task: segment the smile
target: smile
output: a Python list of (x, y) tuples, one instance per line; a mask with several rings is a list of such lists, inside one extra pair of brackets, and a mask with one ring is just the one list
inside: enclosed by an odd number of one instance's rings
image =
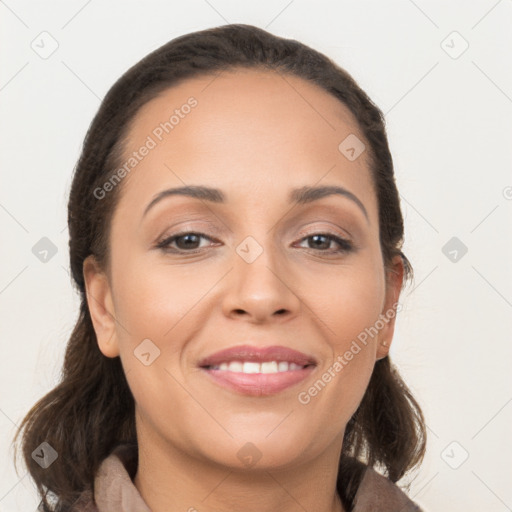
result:
[(240, 394), (254, 396), (266, 396), (276, 394), (298, 384), (310, 376), (317, 366), (317, 360), (311, 355), (306, 354), (285, 346), (278, 346), (238, 345), (219, 351), (204, 358), (197, 363), (199, 367), (212, 383), (230, 391)]
[[(314, 364), (296, 369), (280, 370), (265, 373), (260, 372), (258, 368), (251, 368), (249, 372), (225, 370), (208, 368), (200, 368), (213, 383), (233, 392), (244, 395), (255, 396), (267, 396), (276, 394), (294, 386), (305, 380), (315, 369)], [(251, 370), (257, 369), (258, 372)], [(268, 362), (271, 364), (276, 362)]]
[(218, 365), (213, 365), (206, 368), (213, 370), (235, 372), (247, 374), (255, 374), (259, 373), (266, 374), (272, 374), (284, 372), (300, 370), (306, 367), (308, 365), (299, 365), (293, 362), (281, 361), (268, 361), (259, 363), (254, 361), (233, 361), (229, 362), (223, 362)]

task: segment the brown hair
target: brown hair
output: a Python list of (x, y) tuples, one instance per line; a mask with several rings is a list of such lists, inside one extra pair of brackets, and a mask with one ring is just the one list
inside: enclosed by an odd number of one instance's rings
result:
[[(340, 100), (353, 113), (368, 144), (372, 176), (378, 201), (380, 241), (384, 265), (389, 268), (393, 256), (400, 255), (404, 264), (405, 282), (412, 276), (412, 267), (401, 250), (403, 239), (403, 222), (382, 113), (348, 73), (322, 54), (297, 41), (278, 37), (256, 27), (242, 24), (231, 24), (184, 35), (172, 40), (146, 56), (122, 75), (107, 93), (87, 132), (80, 157), (74, 172), (68, 206), (69, 244), (71, 273), (81, 298), (79, 315), (67, 345), (61, 382), (33, 406), (24, 418), (14, 438), (13, 443), (24, 428), (22, 451), (24, 460), (41, 496), (43, 510), (61, 512), (69, 510), (82, 492), (93, 489), (94, 476), (101, 461), (120, 443), (137, 443), (134, 417), (135, 405), (119, 359), (105, 357), (99, 350), (86, 299), (83, 272), (83, 260), (92, 253), (104, 267), (108, 269), (110, 220), (119, 198), (119, 186), (99, 201), (92, 192), (108, 180), (122, 164), (123, 145), (129, 124), (140, 107), (155, 97), (158, 93), (187, 79), (239, 68), (256, 68), (291, 74), (316, 84)], [(425, 451), (426, 431), (421, 409), (390, 361), (389, 356), (376, 362), (368, 387), (356, 412), (347, 424), (338, 474), (338, 491), (346, 509), (350, 511), (365, 465), (381, 468), (393, 483), (421, 462)], [(43, 442), (47, 442), (58, 454), (58, 459), (45, 470), (30, 455)]]

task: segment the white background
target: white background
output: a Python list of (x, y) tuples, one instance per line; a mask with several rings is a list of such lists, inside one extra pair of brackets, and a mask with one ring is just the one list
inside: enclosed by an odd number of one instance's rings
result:
[[(2, 460), (0, 464), (0, 512), (35, 510), (38, 502), (32, 481), (25, 471), (15, 474), (11, 441), (16, 426), (31, 406), (57, 383), (67, 340), (76, 319), (78, 302), (68, 274), (66, 208), (71, 176), (85, 133), (107, 90), (128, 67), (172, 38), (185, 33), (234, 22), (253, 24), (281, 36), (300, 40), (332, 58), (348, 70), (386, 114), (388, 133), (406, 225), (405, 253), (413, 263), (416, 279), (404, 292), (391, 354), (425, 410), (430, 435), (426, 460), (411, 482), (410, 496), (428, 511), (512, 511), (511, 461), (512, 380), (511, 376), (512, 250), (512, 67), (512, 1), (321, 1), (309, 2), (298, 0), (241, 2), (223, 0), (165, 1), (77, 1), (45, 2), (5, 0), (0, 2), (0, 53), (1, 163), (0, 218), (2, 238), (0, 256), (1, 357), (0, 362), (0, 432)], [(44, 30), (58, 42), (58, 49), (45, 60), (30, 47)], [(45, 264), (35, 257), (31, 248), (45, 235), (58, 247), (58, 253)], [(453, 236), (465, 244), (469, 252), (453, 263), (441, 250)], [(460, 55), (466, 40), (469, 47)]]

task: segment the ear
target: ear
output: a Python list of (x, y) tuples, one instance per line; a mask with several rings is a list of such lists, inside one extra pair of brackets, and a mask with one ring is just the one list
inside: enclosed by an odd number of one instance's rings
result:
[(404, 265), (401, 256), (398, 255), (393, 258), (391, 268), (386, 268), (386, 295), (383, 309), (380, 316), (385, 326), (380, 330), (379, 335), (377, 340), (376, 359), (382, 359), (388, 355), (391, 344), (393, 338), (398, 302), (404, 276)]
[(97, 261), (93, 255), (89, 255), (84, 261), (83, 266), (83, 272), (85, 283), (87, 301), (94, 329), (96, 334), (98, 345), (102, 353), (107, 357), (113, 358), (120, 354), (116, 326), (115, 313), (109, 281), (107, 275), (101, 270)]

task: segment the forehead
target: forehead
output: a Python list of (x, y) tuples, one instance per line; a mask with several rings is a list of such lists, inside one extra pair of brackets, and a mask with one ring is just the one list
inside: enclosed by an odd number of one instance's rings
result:
[(290, 188), (337, 183), (353, 191), (365, 202), (371, 202), (372, 184), (368, 168), (368, 150), (352, 162), (340, 150), (339, 145), (349, 136), (364, 140), (356, 119), (346, 106), (333, 96), (314, 84), (295, 76), (266, 70), (238, 69), (186, 80), (165, 90), (140, 108), (130, 125), (127, 140), (127, 156), (152, 140), (154, 146), (129, 174), (123, 195), (135, 195), (148, 199), (165, 186), (206, 185), (225, 189), (227, 198), (247, 197), (246, 191), (252, 190), (253, 195), (271, 190), (286, 197)]
[[(308, 81), (293, 75), (270, 70), (236, 68), (231, 70), (195, 77), (163, 90), (154, 98), (141, 107), (130, 124), (129, 138), (135, 140), (140, 135), (151, 133), (158, 124), (169, 119), (175, 109), (179, 111), (191, 97), (197, 101), (197, 106), (192, 109), (193, 116), (176, 131), (177, 123), (173, 128), (173, 135), (186, 131), (186, 126), (193, 124), (196, 132), (199, 121), (203, 130), (196, 135), (201, 135), (217, 120), (222, 120), (222, 129), (225, 133), (231, 126), (238, 131), (243, 129), (244, 133), (258, 131), (262, 122), (266, 124), (266, 131), (276, 132), (283, 128), (293, 129), (281, 134), (280, 140), (294, 137), (299, 133), (315, 139), (330, 131), (338, 136), (346, 129), (362, 137), (357, 121), (346, 105), (320, 87)], [(304, 130), (306, 124), (310, 130)]]

